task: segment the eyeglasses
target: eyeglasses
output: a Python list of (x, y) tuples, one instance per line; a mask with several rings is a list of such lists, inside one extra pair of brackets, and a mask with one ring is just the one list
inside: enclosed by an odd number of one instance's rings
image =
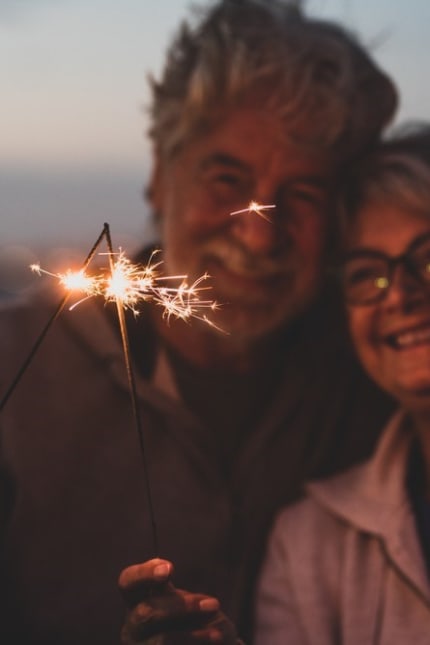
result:
[(340, 275), (345, 298), (348, 304), (357, 305), (370, 305), (383, 301), (393, 281), (394, 273), (397, 267), (401, 266), (405, 273), (430, 289), (430, 231), (414, 239), (403, 255), (392, 257), (388, 256), (381, 252), (369, 250), (361, 250), (353, 251), (347, 255), (341, 265)]

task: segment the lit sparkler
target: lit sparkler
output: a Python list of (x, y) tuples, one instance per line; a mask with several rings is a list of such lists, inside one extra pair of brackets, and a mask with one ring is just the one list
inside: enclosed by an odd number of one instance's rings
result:
[[(64, 273), (53, 273), (44, 269), (38, 264), (30, 265), (30, 269), (40, 275), (45, 274), (55, 278), (69, 291), (75, 293), (80, 293), (84, 296), (70, 307), (71, 310), (85, 299), (96, 296), (102, 296), (107, 302), (115, 302), (118, 298), (123, 309), (130, 309), (135, 315), (139, 314), (138, 303), (151, 301), (163, 308), (163, 317), (170, 321), (171, 316), (186, 321), (192, 318), (201, 319), (208, 324), (215, 327), (214, 323), (201, 311), (208, 309), (215, 312), (219, 307), (218, 303), (209, 299), (202, 299), (200, 295), (202, 291), (210, 291), (211, 287), (200, 286), (210, 277), (206, 273), (189, 285), (186, 275), (164, 276), (158, 269), (163, 262), (154, 262), (157, 251), (152, 254), (147, 265), (140, 265), (132, 263), (121, 250), (117, 253), (111, 252), (107, 254), (112, 261), (110, 269), (97, 275), (88, 275), (83, 268), (75, 272), (68, 270)], [(168, 282), (180, 283), (177, 287), (169, 286)]]
[[(163, 316), (168, 320), (173, 317), (187, 321), (191, 318), (197, 318), (212, 326), (216, 327), (202, 311), (206, 309), (214, 311), (218, 308), (218, 304), (208, 299), (200, 299), (200, 293), (211, 287), (200, 286), (209, 277), (206, 273), (189, 286), (186, 276), (163, 276), (158, 269), (162, 263), (153, 261), (157, 252), (152, 254), (147, 265), (133, 264), (121, 251), (114, 253), (108, 224), (105, 224), (101, 233), (86, 259), (82, 268), (78, 271), (67, 270), (66, 273), (52, 273), (44, 269), (38, 264), (31, 265), (31, 269), (39, 274), (46, 274), (58, 279), (61, 286), (65, 287), (66, 292), (49, 320), (43, 329), (11, 384), (0, 402), (1, 412), (31, 362), (51, 326), (63, 309), (72, 293), (78, 292), (83, 296), (72, 308), (84, 300), (94, 296), (102, 296), (107, 301), (116, 303), (134, 420), (138, 436), (142, 459), (149, 513), (153, 532), (154, 554), (157, 555), (158, 547), (157, 532), (144, 444), (144, 438), (137, 400), (136, 386), (131, 360), (128, 334), (125, 319), (125, 310), (130, 309), (136, 316), (139, 312), (138, 305), (142, 302), (152, 302), (163, 307)], [(96, 276), (85, 272), (104, 238), (108, 247), (109, 268)], [(176, 287), (169, 285), (169, 281), (180, 284)]]
[(249, 213), (253, 212), (259, 215), (264, 219), (271, 222), (271, 220), (263, 211), (276, 208), (275, 204), (264, 205), (252, 200), (249, 204), (247, 208), (242, 209), (234, 211), (229, 214), (233, 216), (244, 213)]

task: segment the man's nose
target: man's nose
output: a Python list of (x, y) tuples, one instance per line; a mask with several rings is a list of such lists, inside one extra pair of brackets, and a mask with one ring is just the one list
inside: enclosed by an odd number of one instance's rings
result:
[(239, 213), (231, 215), (231, 229), (232, 233), (239, 242), (251, 252), (259, 254), (271, 254), (280, 244), (280, 238), (281, 232), (279, 229), (276, 217), (276, 208), (259, 209), (255, 207)]

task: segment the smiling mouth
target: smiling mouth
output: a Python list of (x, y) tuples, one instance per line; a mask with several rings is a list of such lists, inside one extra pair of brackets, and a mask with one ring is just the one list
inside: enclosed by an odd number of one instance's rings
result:
[(398, 350), (402, 350), (425, 345), (430, 345), (430, 325), (416, 329), (410, 329), (406, 331), (395, 334), (392, 334), (386, 337), (385, 342), (391, 347)]

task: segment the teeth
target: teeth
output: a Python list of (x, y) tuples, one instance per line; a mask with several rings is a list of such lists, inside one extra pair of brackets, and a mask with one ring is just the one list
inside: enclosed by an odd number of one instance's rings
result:
[(397, 347), (402, 348), (410, 347), (418, 344), (430, 342), (430, 327), (425, 329), (404, 333), (395, 337), (394, 340)]

